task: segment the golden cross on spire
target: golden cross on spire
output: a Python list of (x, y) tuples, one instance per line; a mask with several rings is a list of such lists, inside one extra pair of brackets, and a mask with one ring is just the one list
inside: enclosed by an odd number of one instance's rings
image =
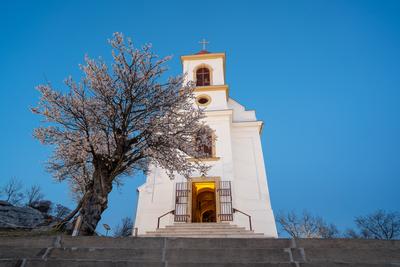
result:
[(200, 45), (201, 43), (203, 47), (202, 50), (206, 50), (206, 45), (210, 43), (211, 42), (206, 41), (203, 37), (202, 41), (199, 42)]

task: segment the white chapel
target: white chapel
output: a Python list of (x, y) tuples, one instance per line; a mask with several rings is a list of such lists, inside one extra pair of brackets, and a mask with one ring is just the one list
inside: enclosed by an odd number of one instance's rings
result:
[(206, 115), (206, 122), (213, 132), (210, 138), (210, 146), (206, 148), (207, 158), (198, 159), (204, 161), (211, 167), (206, 176), (197, 175), (188, 179), (178, 176), (171, 180), (162, 168), (152, 167), (146, 178), (146, 182), (138, 188), (138, 203), (134, 228), (139, 236), (160, 228), (178, 224), (228, 224), (235, 225), (261, 233), (266, 237), (278, 237), (273, 212), (271, 206), (260, 136), (263, 128), (263, 121), (257, 120), (255, 110), (248, 110), (229, 96), (229, 87), (226, 82), (225, 73), (225, 66), (226, 62), (225, 53), (210, 53), (204, 49), (197, 53), (180, 57), (186, 78), (196, 83), (195, 91), (196, 105), (204, 107)]

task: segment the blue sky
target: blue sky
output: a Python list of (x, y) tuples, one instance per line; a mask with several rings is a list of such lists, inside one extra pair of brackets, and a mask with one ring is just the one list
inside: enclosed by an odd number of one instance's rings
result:
[[(110, 59), (110, 48), (106, 41), (116, 30), (132, 37), (137, 46), (150, 41), (158, 55), (174, 55), (170, 65), (172, 75), (182, 72), (178, 56), (197, 52), (200, 48), (198, 41), (203, 38), (210, 40), (209, 51), (227, 53), (227, 79), (231, 96), (249, 109), (255, 109), (259, 118), (265, 122), (262, 139), (273, 210), (278, 211), (301, 210), (306, 209), (343, 228), (352, 226), (354, 216), (368, 213), (376, 209), (399, 210), (400, 196), (400, 118), (400, 1), (394, 1), (208, 1), (195, 1), (1, 1), (0, 6), (0, 120), (0, 184), (14, 176), (24, 181), (24, 185), (40, 184), (50, 200), (73, 206), (66, 183), (55, 183), (44, 169), (44, 163), (51, 153), (51, 148), (43, 146), (31, 136), (33, 129), (39, 125), (39, 118), (30, 113), (29, 108), (36, 105), (39, 96), (34, 87), (47, 79), (58, 88), (63, 89), (62, 80), (70, 74), (79, 80), (80, 74), (78, 66), (86, 55)], [(143, 176), (125, 179), (125, 186), (112, 193), (109, 208), (105, 213), (103, 221), (113, 226), (123, 217), (132, 215), (136, 204), (136, 187), (143, 182)]]

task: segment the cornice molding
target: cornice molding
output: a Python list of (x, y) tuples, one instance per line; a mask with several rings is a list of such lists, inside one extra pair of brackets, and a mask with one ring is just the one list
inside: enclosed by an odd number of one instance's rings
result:
[(243, 121), (241, 122), (232, 122), (232, 126), (235, 127), (258, 127), (260, 135), (262, 133), (263, 125), (264, 125), (263, 121)]
[(233, 110), (231, 109), (227, 109), (225, 110), (208, 110), (204, 111), (207, 117), (211, 117), (224, 116), (228, 115), (232, 116), (233, 114)]
[(211, 85), (209, 86), (199, 86), (194, 88), (194, 92), (201, 92), (218, 91), (224, 91), (226, 96), (227, 101), (229, 98), (229, 86), (227, 85)]

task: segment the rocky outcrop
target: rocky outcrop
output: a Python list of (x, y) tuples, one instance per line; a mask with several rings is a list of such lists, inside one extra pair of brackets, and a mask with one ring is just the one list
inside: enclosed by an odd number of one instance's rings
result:
[(51, 208), (52, 204), (52, 202), (48, 200), (39, 200), (41, 201), (36, 201), (31, 204), (30, 203), (30, 207), (35, 209), (41, 212), (42, 213), (47, 214)]
[(1, 201), (0, 206), (0, 229), (32, 229), (36, 227), (44, 222), (45, 217), (40, 211), (30, 207), (20, 207), (14, 206), (9, 203), (5, 201)]
[(6, 201), (2, 200), (0, 200), (0, 206), (12, 206), (12, 204)]

